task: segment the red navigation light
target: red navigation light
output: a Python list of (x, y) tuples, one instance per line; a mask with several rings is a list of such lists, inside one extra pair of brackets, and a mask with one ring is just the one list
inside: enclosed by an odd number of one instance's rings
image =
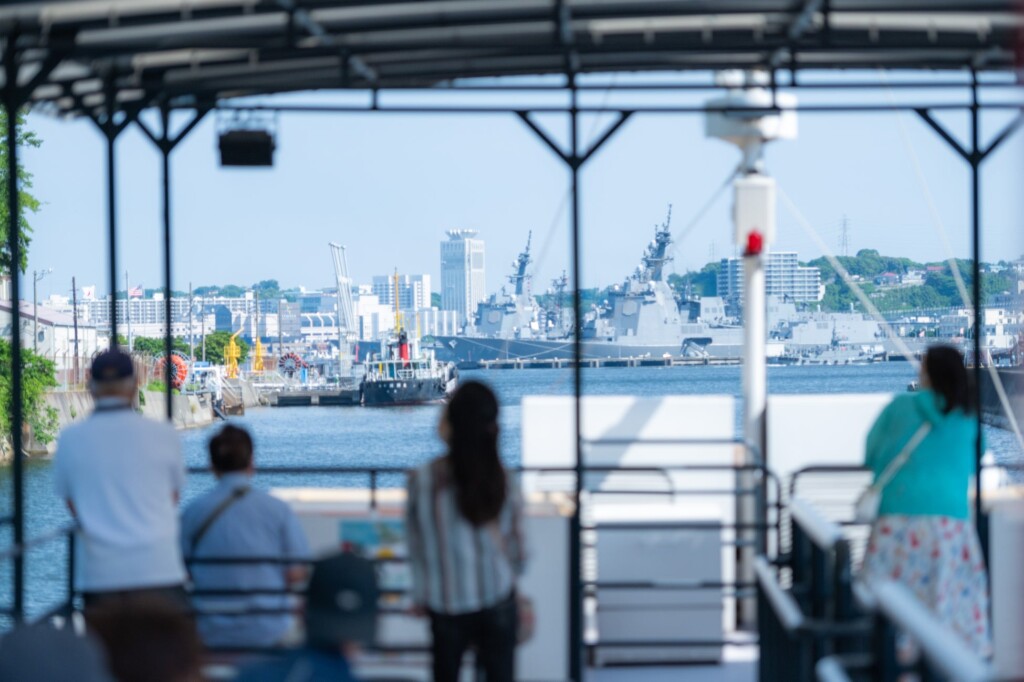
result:
[(754, 229), (749, 232), (747, 236), (747, 243), (744, 255), (758, 255), (762, 253), (764, 246), (764, 238), (760, 231)]

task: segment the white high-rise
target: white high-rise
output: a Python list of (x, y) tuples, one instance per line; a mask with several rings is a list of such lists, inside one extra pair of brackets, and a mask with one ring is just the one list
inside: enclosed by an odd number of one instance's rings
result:
[(442, 309), (456, 311), (460, 326), (471, 321), (477, 304), (486, 298), (484, 241), (476, 238), (478, 232), (474, 230), (450, 230), (446, 232), (448, 239), (441, 242), (441, 287)]
[[(800, 265), (797, 252), (768, 252), (766, 259), (765, 274), (767, 295), (788, 299), (799, 303), (812, 303), (822, 300), (823, 292), (819, 268)], [(743, 260), (739, 258), (721, 259), (717, 280), (717, 295), (732, 303), (743, 305)]]
[[(403, 310), (418, 310), (431, 307), (431, 279), (429, 274), (420, 275), (398, 275), (398, 292), (399, 308)], [(395, 300), (395, 277), (386, 275), (373, 276), (372, 285), (372, 292), (379, 297), (380, 303), (394, 307)]]

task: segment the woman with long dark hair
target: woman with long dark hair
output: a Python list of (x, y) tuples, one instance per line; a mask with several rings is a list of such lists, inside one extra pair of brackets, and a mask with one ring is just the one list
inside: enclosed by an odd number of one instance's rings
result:
[(499, 458), (498, 402), (493, 392), (481, 382), (469, 381), (461, 384), (447, 405), (439, 425), (439, 434), (448, 446), (446, 454), (409, 473), (406, 518), (408, 548), (412, 574), (414, 610), (430, 617), (432, 636), (433, 678), (436, 682), (456, 682), (465, 650), (473, 647), (479, 665), (485, 670), (488, 682), (511, 682), (514, 678), (514, 654), (518, 621), (515, 588), (524, 566), (520, 500)]
[(896, 397), (883, 411), (867, 436), (866, 465), (874, 472), (877, 484), (884, 480), (877, 518), (873, 525), (863, 569), (863, 576), (901, 581), (950, 628), (959, 634), (980, 656), (992, 654), (988, 616), (988, 580), (977, 534), (970, 518), (968, 492), (974, 472), (978, 428), (972, 388), (962, 354), (955, 347), (930, 346), (921, 365), (918, 391)]

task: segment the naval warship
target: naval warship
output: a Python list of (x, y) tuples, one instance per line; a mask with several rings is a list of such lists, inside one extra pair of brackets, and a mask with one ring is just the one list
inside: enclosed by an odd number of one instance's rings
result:
[[(709, 297), (680, 304), (664, 276), (665, 266), (673, 259), (668, 255), (672, 239), (670, 230), (671, 206), (668, 218), (655, 229), (654, 239), (647, 245), (638, 267), (623, 283), (610, 288), (607, 300), (584, 315), (582, 330), (582, 359), (593, 359), (696, 356), (739, 357), (742, 351), (742, 328), (726, 322), (721, 298)], [(573, 320), (566, 322), (559, 307), (566, 282), (563, 277), (554, 296), (556, 311), (541, 311), (530, 294), (527, 267), (531, 261), (528, 246), (516, 259), (509, 281), (514, 285), (513, 294), (504, 293), (479, 304), (473, 326), (462, 336), (437, 336), (424, 341), (441, 362), (453, 362), (463, 367), (490, 360), (573, 359)]]

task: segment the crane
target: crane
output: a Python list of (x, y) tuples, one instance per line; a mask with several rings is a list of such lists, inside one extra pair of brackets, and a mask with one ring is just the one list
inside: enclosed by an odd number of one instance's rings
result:
[(356, 327), (357, 329), (352, 292), (352, 281), (349, 274), (345, 247), (334, 242), (330, 242), (337, 283), (338, 312), (337, 319), (339, 347), (339, 381), (344, 377), (351, 375), (352, 363), (352, 348), (357, 338)]
[(241, 356), (241, 349), (235, 340), (244, 329), (240, 329), (230, 337), (224, 351), (226, 370), (226, 376), (233, 379), (238, 377), (238, 361)]

